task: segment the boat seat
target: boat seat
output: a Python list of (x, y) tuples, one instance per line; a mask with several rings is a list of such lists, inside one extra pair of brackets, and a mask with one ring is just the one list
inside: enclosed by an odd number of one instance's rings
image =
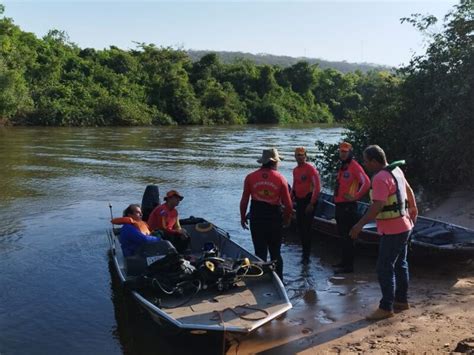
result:
[(166, 240), (162, 240), (152, 243), (147, 243), (142, 245), (136, 250), (135, 255), (139, 255), (143, 257), (146, 257), (158, 255), (165, 255), (169, 253), (177, 253), (175, 248), (170, 241)]

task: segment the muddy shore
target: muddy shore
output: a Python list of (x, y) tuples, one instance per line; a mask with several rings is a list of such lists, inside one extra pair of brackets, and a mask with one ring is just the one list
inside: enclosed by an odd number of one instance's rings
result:
[[(414, 253), (410, 256), (410, 288), (409, 293), (411, 309), (397, 314), (393, 318), (376, 322), (366, 321), (364, 317), (376, 308), (381, 295), (375, 273), (376, 250), (372, 248), (358, 248), (355, 274), (335, 276), (330, 266), (337, 258), (337, 244), (326, 238), (319, 238), (309, 266), (298, 265), (299, 255), (287, 255), (285, 262), (291, 265), (293, 279), (284, 281), (294, 307), (286, 315), (246, 337), (236, 338), (231, 343), (227, 354), (353, 354), (357, 353), (378, 354), (418, 354), (453, 353), (459, 341), (474, 336), (474, 259), (451, 257), (437, 254), (421, 255)], [(469, 198), (470, 194), (458, 192), (454, 194), (438, 207), (430, 211), (425, 215), (474, 229), (474, 199)], [(287, 242), (291, 244), (294, 236), (289, 235)]]

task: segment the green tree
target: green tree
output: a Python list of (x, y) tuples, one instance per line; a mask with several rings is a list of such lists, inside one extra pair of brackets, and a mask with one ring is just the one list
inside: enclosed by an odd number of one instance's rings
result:
[[(310, 122), (330, 122), (334, 119), (351, 119), (360, 110), (366, 109), (369, 101), (364, 96), (364, 92), (370, 92), (372, 78), (357, 74), (344, 74), (336, 72), (325, 72), (316, 65), (305, 62), (291, 62), (292, 66), (284, 67), (258, 64), (249, 56), (242, 53), (241, 58), (225, 65), (215, 53), (207, 53), (194, 63), (187, 52), (166, 47), (157, 47), (151, 44), (137, 43), (136, 49), (124, 50), (114, 46), (103, 50), (80, 48), (72, 42), (64, 31), (52, 29), (42, 38), (37, 38), (34, 34), (23, 31), (8, 18), (0, 17), (0, 83), (2, 91), (0, 95), (0, 113), (4, 119), (15, 124), (78, 126), (171, 124), (224, 124), (268, 122), (273, 123)], [(0, 14), (5, 9), (1, 5)]]
[(408, 21), (424, 33), (431, 40), (425, 54), (413, 57), (409, 65), (399, 71), (398, 76), (390, 75), (381, 75), (370, 85), (364, 85), (365, 89), (373, 92), (366, 96), (366, 101), (358, 119), (351, 124), (350, 138), (362, 147), (369, 143), (378, 143), (385, 149), (390, 160), (407, 159), (409, 175), (424, 186), (436, 186), (441, 185), (448, 190), (460, 184), (474, 183), (474, 170), (471, 161), (474, 151), (474, 122), (472, 114), (474, 108), (474, 0), (462, 0), (445, 18), (442, 32), (430, 32), (436, 20), (433, 16), (416, 15), (401, 21)]
[(33, 108), (33, 102), (29, 94), (26, 83), (21, 73), (7, 68), (4, 62), (0, 58), (0, 120), (8, 121), (12, 118), (19, 117), (23, 117)]
[(301, 61), (287, 68), (282, 71), (282, 76), (284, 81), (288, 82), (292, 90), (299, 94), (305, 94), (312, 89), (316, 82), (316, 73), (315, 69), (318, 66), (312, 66), (308, 63), (304, 61)]
[(246, 123), (246, 119), (244, 113), (244, 108), (231, 84), (225, 83), (222, 85), (214, 79), (211, 79), (206, 81), (202, 80), (197, 85), (203, 87), (200, 99), (204, 109), (203, 118), (203, 122), (209, 124), (217, 123), (220, 124), (235, 124)]
[(275, 72), (274, 68), (267, 65), (263, 65), (260, 69), (259, 75), (255, 82), (256, 90), (259, 96), (262, 97), (274, 91), (279, 90), (279, 86), (274, 76)]

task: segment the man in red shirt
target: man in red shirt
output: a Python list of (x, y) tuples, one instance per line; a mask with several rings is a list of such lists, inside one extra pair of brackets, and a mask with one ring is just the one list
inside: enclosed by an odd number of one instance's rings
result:
[(393, 311), (402, 311), (410, 308), (407, 299), (409, 274), (408, 273), (407, 246), (410, 235), (418, 215), (414, 194), (401, 169), (397, 167), (388, 166), (384, 151), (377, 145), (371, 145), (364, 150), (364, 164), (367, 169), (375, 174), (372, 179), (372, 202), (366, 213), (353, 227), (350, 232), (353, 239), (357, 237), (365, 224), (376, 218), (377, 230), (380, 235), (379, 250), (376, 269), (382, 294), (378, 309), (365, 318), (369, 320), (377, 320), (391, 317), (394, 315)]
[(346, 142), (342, 142), (339, 146), (340, 166), (337, 174), (334, 192), (334, 200), (336, 207), (335, 216), (339, 234), (342, 238), (341, 257), (341, 262), (335, 265), (336, 269), (336, 273), (349, 273), (353, 272), (354, 256), (354, 242), (350, 237), (349, 233), (353, 225), (357, 223), (359, 216), (357, 212), (357, 202), (367, 193), (370, 188), (370, 180), (358, 162), (353, 158), (352, 145)]
[(184, 197), (175, 190), (170, 190), (166, 195), (164, 199), (165, 203), (156, 207), (151, 213), (148, 219), (148, 225), (152, 231), (160, 230), (163, 234), (163, 239), (169, 240), (176, 248), (179, 252), (183, 252), (187, 247), (189, 243), (189, 237), (184, 229), (182, 229), (179, 223), (178, 214), (176, 208)]
[[(292, 213), (292, 205), (287, 181), (284, 176), (277, 171), (278, 164), (281, 160), (276, 149), (263, 150), (262, 157), (256, 161), (262, 165), (261, 168), (247, 175), (244, 182), (244, 187), (240, 204), (241, 225), (244, 229), (248, 229), (246, 217), (247, 207), (251, 196), (250, 215), (250, 229), (256, 255), (266, 262), (269, 251), (271, 260), (276, 260), (276, 272), (281, 280), (283, 276), (283, 262), (280, 251), (282, 240), (282, 225), (289, 225)], [(284, 205), (283, 216), (280, 206)]]
[(311, 228), (313, 220), (314, 210), (321, 188), (320, 178), (319, 173), (315, 167), (311, 164), (307, 163), (307, 153), (305, 147), (299, 147), (295, 149), (295, 158), (298, 164), (293, 170), (293, 177), (292, 194), (296, 203), (296, 217), (298, 233), (301, 239), (303, 249), (302, 262), (308, 264), (311, 250)]

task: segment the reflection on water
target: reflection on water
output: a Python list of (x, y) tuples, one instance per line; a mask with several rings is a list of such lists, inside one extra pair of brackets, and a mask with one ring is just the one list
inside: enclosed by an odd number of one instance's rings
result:
[[(181, 216), (203, 216), (228, 231), (239, 244), (252, 250), (250, 234), (240, 228), (238, 208), (244, 176), (257, 167), (256, 161), (264, 147), (277, 147), (285, 160), (281, 165), (281, 171), (290, 180), (294, 164), (293, 151), (296, 146), (305, 146), (314, 152), (314, 141), (338, 142), (342, 129), (311, 126), (296, 126), (276, 127), (268, 126), (220, 127), (96, 128), (81, 129), (65, 128), (0, 128), (0, 220), (0, 266), (2, 273), (0, 299), (0, 353), (98, 353), (102, 354), (129, 353), (167, 353), (161, 350), (190, 345), (173, 343), (166, 337), (157, 337), (156, 328), (137, 311), (122, 312), (120, 293), (110, 289), (111, 274), (108, 269), (107, 246), (105, 234), (109, 219), (108, 203), (112, 203), (115, 215), (119, 215), (125, 206), (133, 202), (139, 202), (145, 185), (151, 183), (158, 184), (163, 192), (174, 187), (186, 196), (179, 208)], [(316, 302), (310, 290), (321, 287), (314, 278), (319, 266), (315, 263), (307, 273), (293, 266), (300, 257), (300, 245), (291, 242), (282, 247), (285, 264), (285, 277), (292, 281), (288, 286), (296, 302)], [(306, 292), (302, 298), (298, 292)]]

